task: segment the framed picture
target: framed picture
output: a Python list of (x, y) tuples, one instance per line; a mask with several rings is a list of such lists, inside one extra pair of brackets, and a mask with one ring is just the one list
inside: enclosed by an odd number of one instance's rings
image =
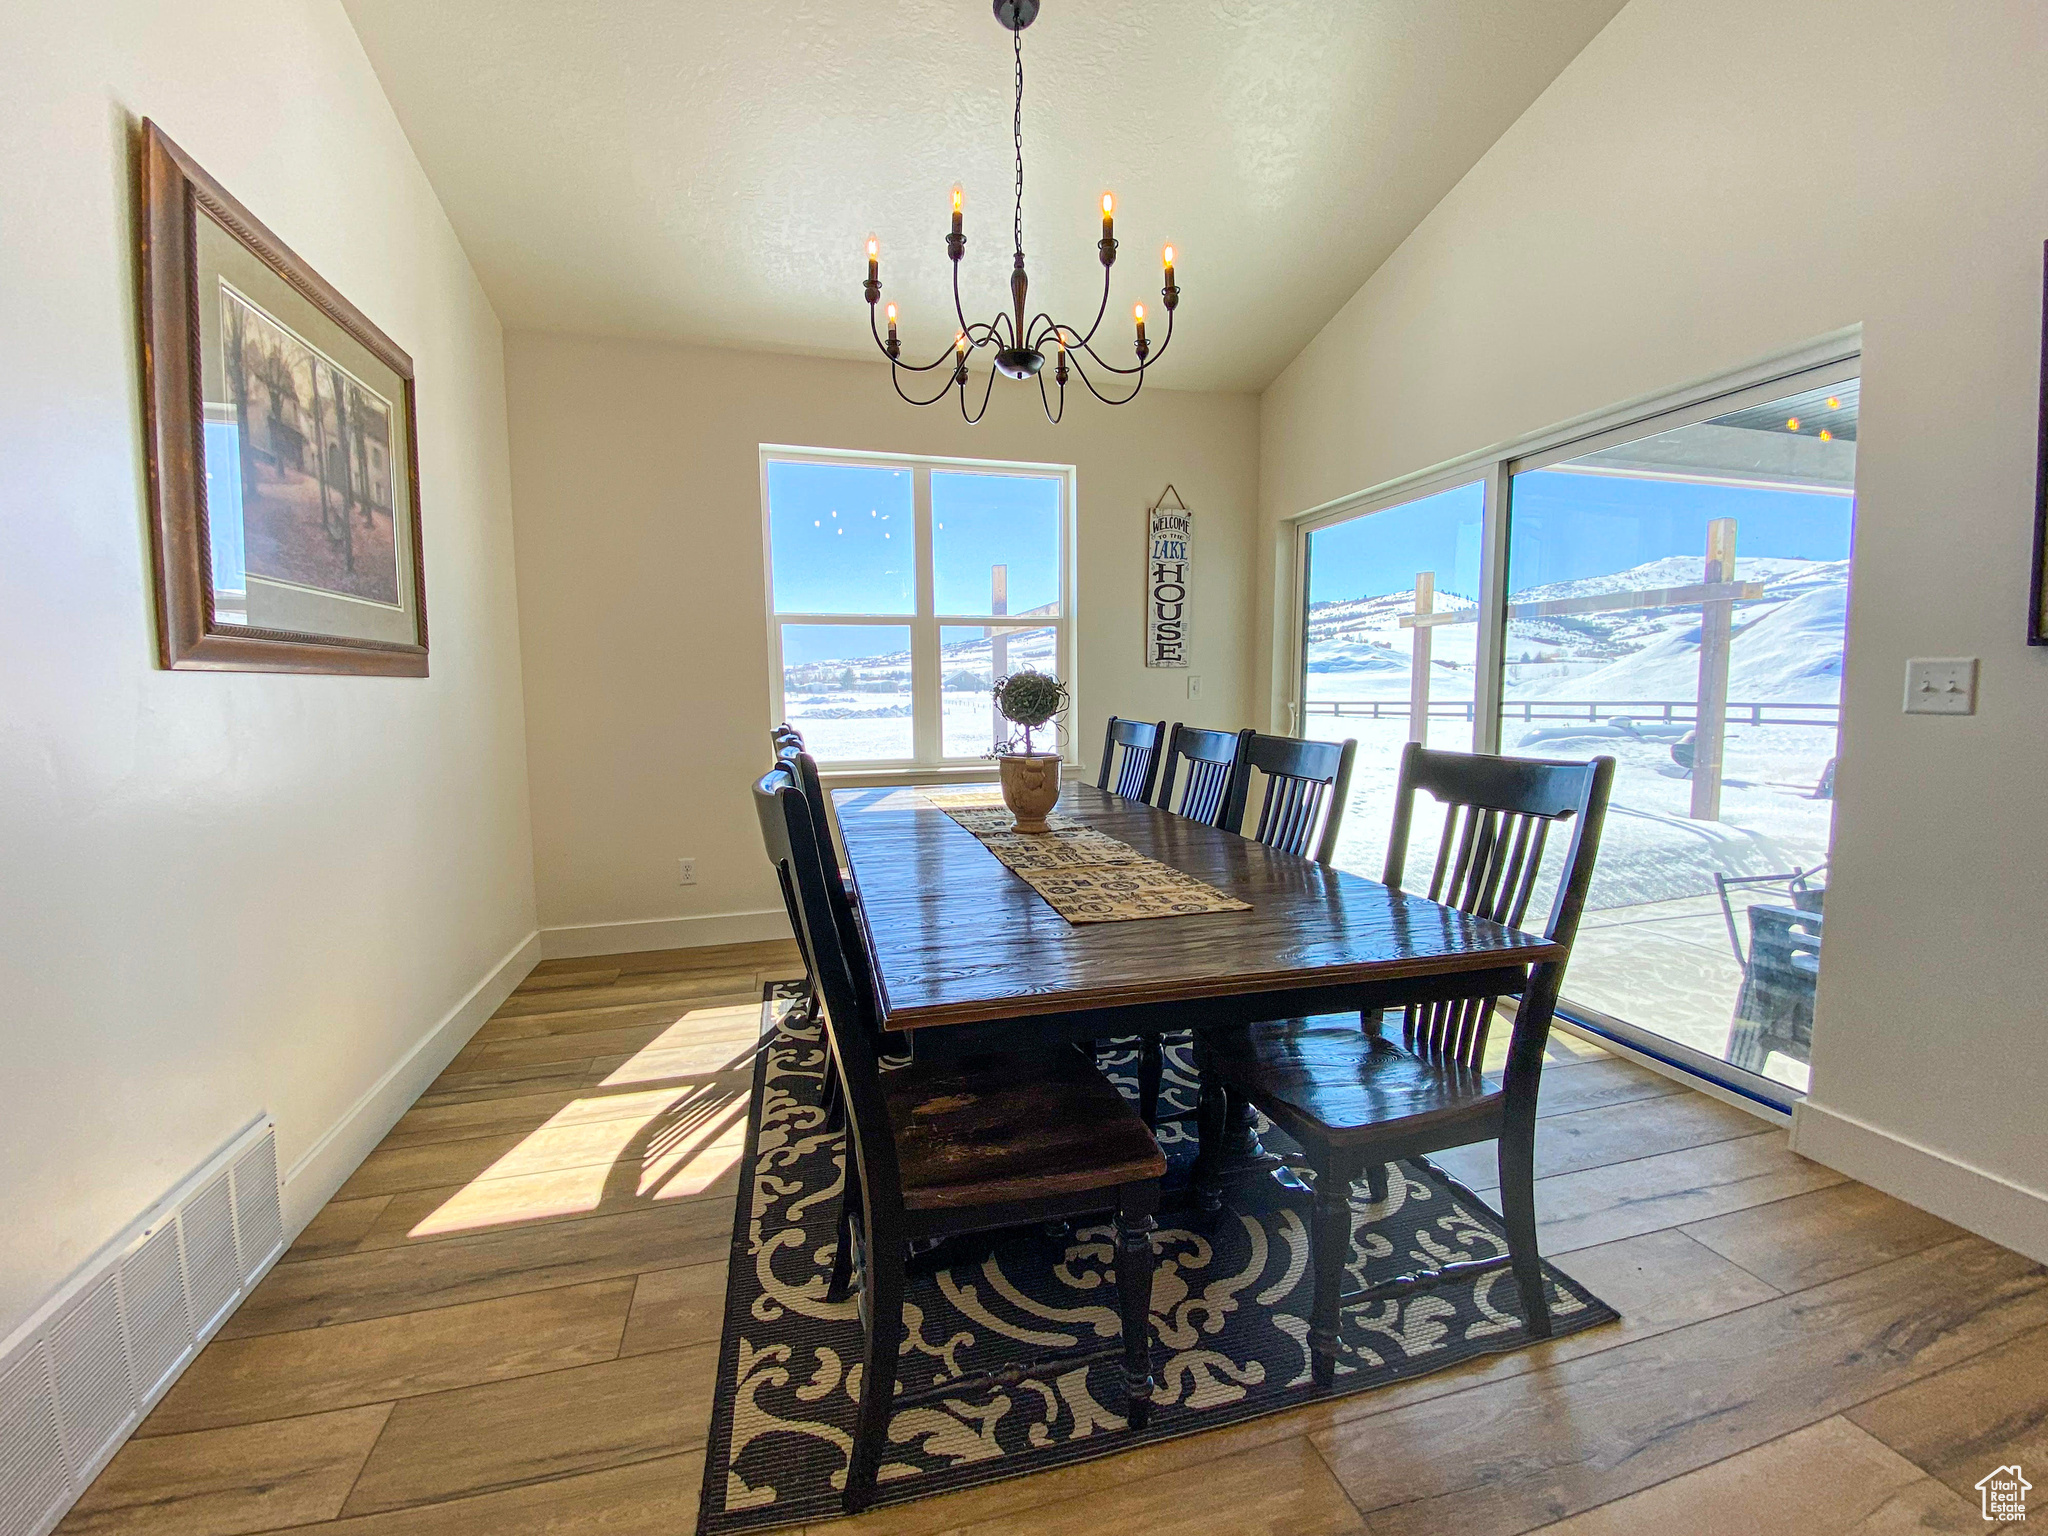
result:
[(2028, 634), (2028, 644), (2048, 646), (2048, 243), (2044, 243), (2044, 281), (2041, 391), (2038, 422), (2036, 516), (2030, 587), (2031, 595)]
[(421, 543), (413, 366), (409, 357), (217, 184), (150, 121), (141, 130), (142, 321), (145, 401), (160, 660), (166, 668), (426, 676), (428, 651)]

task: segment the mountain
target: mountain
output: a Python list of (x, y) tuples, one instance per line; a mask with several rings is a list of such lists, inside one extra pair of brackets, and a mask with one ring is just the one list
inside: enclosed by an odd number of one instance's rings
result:
[[(1689, 700), (1696, 694), (1700, 616), (1697, 606), (1510, 618), (1505, 645), (1509, 697)], [(1737, 560), (1736, 580), (1761, 584), (1762, 596), (1736, 604), (1729, 696), (1738, 701), (1832, 703), (1839, 695), (1848, 562), (1812, 561), (1781, 557), (1742, 557)], [(1322, 678), (1311, 690), (1315, 698), (1381, 697), (1406, 689), (1414, 630), (1400, 628), (1399, 618), (1414, 611), (1413, 590), (1312, 604), (1307, 616), (1307, 671)], [(1674, 555), (1601, 576), (1530, 587), (1512, 594), (1516, 604), (1696, 585), (1703, 579), (1699, 557)], [(1450, 674), (1473, 665), (1476, 624), (1434, 627), (1430, 657), (1435, 668)], [(1438, 610), (1477, 609), (1471, 595), (1438, 593)]]

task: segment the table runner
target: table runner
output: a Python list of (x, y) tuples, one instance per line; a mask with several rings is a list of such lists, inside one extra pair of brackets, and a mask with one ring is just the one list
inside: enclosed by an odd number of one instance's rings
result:
[(1017, 834), (1012, 814), (1002, 804), (1000, 790), (994, 786), (923, 792), (926, 799), (974, 836), (1005, 866), (1028, 884), (1070, 925), (1251, 909), (1249, 904), (1141, 853), (1105, 832), (1081, 825), (1055, 811), (1048, 819), (1049, 833)]

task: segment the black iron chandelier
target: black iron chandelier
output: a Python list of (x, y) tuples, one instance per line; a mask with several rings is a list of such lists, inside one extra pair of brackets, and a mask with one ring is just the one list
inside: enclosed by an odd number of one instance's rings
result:
[[(1012, 309), (999, 312), (993, 322), (968, 322), (960, 301), (959, 267), (965, 248), (962, 187), (952, 191), (951, 230), (945, 242), (950, 260), (957, 327), (953, 343), (929, 364), (903, 363), (895, 303), (886, 305), (886, 340), (874, 314), (881, 297), (878, 239), (867, 241), (867, 276), (863, 290), (870, 309), (871, 334), (891, 365), (891, 381), (900, 397), (916, 406), (934, 405), (956, 391), (963, 418), (973, 425), (985, 414), (997, 374), (1016, 380), (1036, 379), (1048, 420), (1057, 424), (1063, 415), (1065, 386), (1076, 375), (1097, 399), (1113, 406), (1128, 403), (1141, 391), (1146, 370), (1161, 359), (1169, 346), (1179, 294), (1175, 281), (1173, 246), (1164, 247), (1161, 301), (1167, 316), (1167, 334), (1154, 352), (1147, 340), (1144, 304), (1134, 304), (1136, 366), (1122, 368), (1103, 359), (1091, 345), (1107, 311), (1111, 271), (1116, 259), (1113, 197), (1107, 192), (1102, 197), (1102, 237), (1096, 246), (1104, 274), (1102, 299), (1093, 322), (1083, 334), (1041, 312), (1026, 320), (1028, 284), (1022, 234), (1023, 160), (1022, 131), (1023, 70), (1020, 34), (1038, 17), (1041, 0), (994, 0), (994, 16), (1012, 34), (1016, 61), (1013, 129), (1016, 157), (1013, 271), (1010, 280)], [(996, 349), (981, 405), (970, 413), (968, 403), (969, 357), (985, 346)], [(904, 389), (900, 373), (927, 373), (950, 366), (946, 381), (930, 398), (918, 399)], [(1106, 374), (1136, 379), (1128, 393), (1116, 398), (1097, 387), (1083, 362), (1084, 355)], [(1047, 346), (1052, 347), (1058, 405), (1047, 390), (1044, 373)]]

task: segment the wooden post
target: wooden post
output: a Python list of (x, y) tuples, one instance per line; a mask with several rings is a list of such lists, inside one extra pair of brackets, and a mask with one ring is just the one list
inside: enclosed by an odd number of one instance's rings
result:
[[(991, 628), (986, 631), (991, 643), (991, 675), (992, 683), (1008, 674), (1008, 631)], [(992, 615), (1007, 615), (1007, 564), (996, 564), (991, 567), (992, 595), (990, 611)], [(993, 745), (1000, 749), (1005, 743), (1009, 733), (1009, 725), (992, 701)]]
[(1427, 745), (1431, 655), (1433, 627), (1421, 621), (1434, 612), (1434, 572), (1421, 572), (1416, 577), (1414, 612), (1417, 622), (1412, 630), (1411, 687), (1409, 721), (1409, 740)]
[[(1691, 819), (1719, 821), (1723, 766), (1723, 751), (1732, 631), (1733, 599), (1715, 599), (1701, 604), (1700, 654), (1691, 782)], [(1708, 527), (1704, 582), (1711, 587), (1735, 582), (1737, 524), (1735, 518), (1712, 519)]]

